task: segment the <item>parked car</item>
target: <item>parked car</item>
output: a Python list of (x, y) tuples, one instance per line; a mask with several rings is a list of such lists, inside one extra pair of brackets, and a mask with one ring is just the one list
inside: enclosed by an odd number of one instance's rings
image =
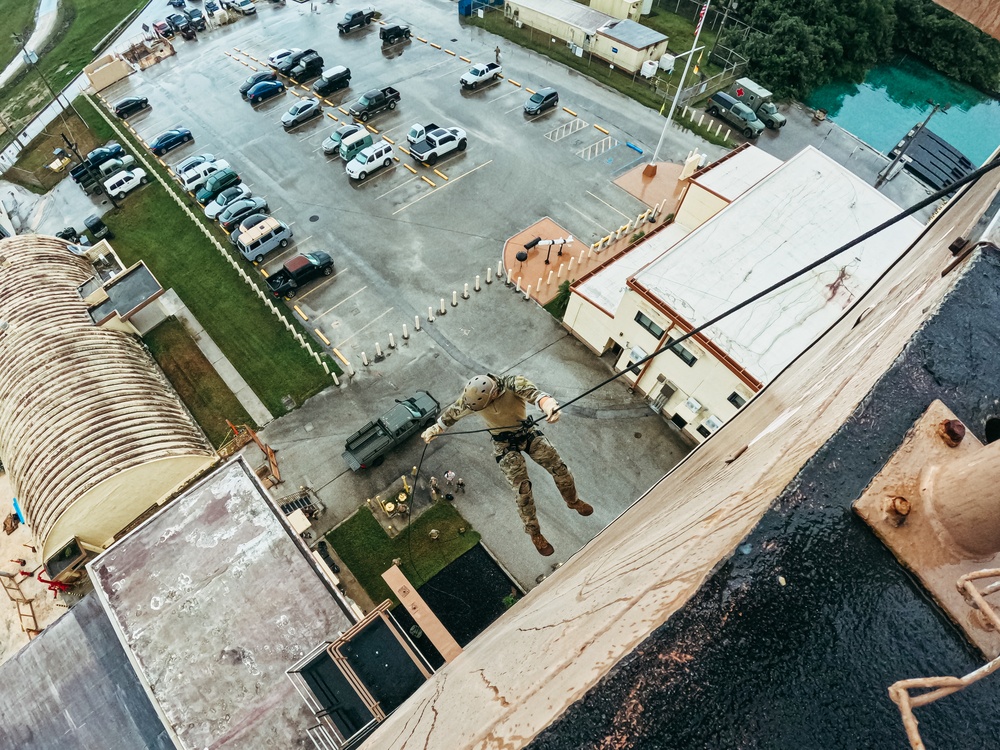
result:
[(296, 126), (322, 114), (322, 107), (318, 99), (312, 98), (305, 98), (292, 105), (286, 113), (282, 116), (281, 121), (283, 126), (286, 130)]
[(241, 178), (232, 168), (226, 168), (217, 171), (208, 178), (203, 186), (196, 194), (196, 198), (201, 205), (206, 205), (214, 199), (219, 193), (228, 188), (241, 183)]
[(280, 81), (274, 80), (260, 82), (249, 89), (247, 93), (247, 100), (252, 104), (258, 104), (268, 99), (278, 95), (285, 91), (285, 85)]
[(304, 51), (298, 48), (284, 49), (284, 48), (272, 52), (268, 57), (268, 64), (273, 67), (277, 67), (281, 63), (289, 57), (296, 53)]
[(199, 31), (206, 31), (207, 27), (206, 17), (200, 9), (192, 8), (183, 11), (187, 17), (192, 27)]
[(256, 14), (257, 10), (255, 4), (250, 0), (219, 0), (223, 9), (232, 10), (240, 13), (246, 15)]
[(401, 99), (401, 93), (393, 87), (389, 86), (379, 89), (373, 89), (368, 91), (348, 109), (351, 115), (365, 123), (372, 116), (387, 109), (393, 110)]
[(476, 89), (479, 84), (499, 79), (502, 73), (502, 67), (499, 63), (491, 62), (489, 63), (475, 63), (466, 73), (461, 76), (460, 81), (463, 88), (467, 88)]
[(558, 106), (559, 98), (558, 93), (555, 88), (547, 87), (538, 90), (528, 98), (524, 105), (524, 112), (529, 115), (537, 115), (552, 107)]
[(256, 84), (267, 81), (277, 81), (277, 75), (274, 71), (268, 70), (264, 70), (253, 73), (249, 76), (240, 87), (239, 91), (242, 97), (246, 98), (248, 93)]
[(92, 169), (98, 167), (105, 162), (111, 159), (123, 156), (125, 152), (122, 146), (115, 142), (110, 142), (105, 146), (97, 148), (88, 153), (86, 157), (82, 163), (71, 170), (70, 174), (73, 181), (79, 183), (83, 180), (88, 179)]
[(409, 27), (404, 25), (394, 24), (382, 27), (379, 34), (383, 45), (389, 45), (409, 39), (411, 35), (411, 31)]
[(362, 126), (356, 123), (349, 123), (336, 128), (331, 135), (322, 142), (322, 149), (325, 154), (330, 155), (339, 153), (340, 147), (344, 139), (362, 130)]
[(314, 49), (308, 49), (304, 50), (298, 50), (294, 51), (274, 66), (278, 72), (284, 75), (289, 75), (292, 69), (305, 57), (309, 55), (317, 54)]
[(351, 73), (350, 69), (344, 66), (334, 66), (323, 71), (321, 78), (312, 87), (313, 92), (320, 96), (326, 96), (334, 92), (350, 85)]
[(410, 144), (410, 155), (415, 161), (432, 166), (442, 157), (453, 151), (464, 151), (467, 146), (467, 134), (463, 129), (457, 127), (439, 128), (426, 133), (423, 140)]
[(289, 72), (289, 77), (297, 83), (302, 83), (312, 79), (320, 75), (323, 69), (324, 61), (322, 57), (316, 53), (303, 56)]
[(152, 22), (152, 30), (161, 37), (166, 39), (173, 38), (174, 32), (170, 25), (164, 21), (160, 20)]
[(145, 171), (141, 167), (133, 170), (120, 172), (104, 182), (105, 191), (119, 201), (124, 198), (126, 194), (137, 187), (148, 183), (148, 178)]
[(148, 99), (144, 97), (132, 96), (119, 100), (113, 107), (114, 114), (120, 118), (124, 119), (131, 115), (149, 108)]
[(220, 225), (225, 231), (229, 232), (239, 225), (242, 220), (248, 216), (266, 213), (270, 209), (265, 199), (254, 196), (239, 199), (230, 203), (217, 217)]
[(362, 150), (346, 165), (345, 170), (349, 177), (363, 181), (372, 173), (382, 168), (390, 166), (393, 162), (393, 152), (392, 147), (386, 140), (381, 140), (376, 143)]
[(284, 263), (281, 269), (269, 275), (266, 282), (274, 297), (279, 298), (284, 297), (290, 299), (296, 296), (298, 289), (313, 279), (323, 276), (331, 276), (334, 272), (334, 261), (328, 253), (322, 252), (315, 252), (295, 256)]
[(206, 0), (205, 5), (205, 11), (208, 16), (211, 17), (220, 10), (219, 5), (213, 0)]
[(347, 439), (343, 456), (349, 467), (354, 471), (380, 465), (389, 451), (404, 442), (413, 435), (431, 425), (437, 418), (440, 411), (440, 405), (428, 391), (418, 391), (411, 397), (404, 400), (396, 399), (396, 404), (379, 418), (366, 424)]
[(224, 159), (220, 159), (216, 161), (207, 161), (192, 168), (179, 175), (179, 180), (183, 189), (187, 191), (197, 191), (203, 186), (212, 175), (219, 171), (229, 168), (230, 164)]
[(233, 231), (229, 234), (230, 243), (236, 245), (240, 235), (269, 218), (268, 215), (261, 213), (253, 214), (243, 219)]
[(337, 24), (339, 33), (344, 35), (353, 29), (362, 27), (371, 23), (375, 13), (375, 9), (371, 6), (366, 6), (365, 8), (348, 10), (342, 20)]
[(185, 0), (168, 0), (168, 5), (169, 5), (175, 8), (183, 8), (185, 5)]
[(348, 136), (343, 139), (338, 153), (345, 164), (353, 160), (361, 151), (370, 146), (374, 145), (374, 141), (371, 133), (364, 129), (359, 130)]
[(175, 13), (167, 16), (165, 20), (174, 32), (181, 32), (185, 29), (189, 29), (191, 28), (189, 20), (185, 14)]
[(216, 159), (214, 155), (206, 153), (189, 157), (176, 164), (171, 168), (175, 176), (180, 176), (200, 165), (206, 162), (214, 162)]
[(127, 169), (131, 169), (135, 164), (135, 158), (127, 154), (117, 158), (108, 160), (101, 164), (98, 170), (102, 178), (107, 178), (116, 174), (120, 171)]
[(265, 256), (276, 249), (287, 247), (293, 235), (291, 228), (282, 222), (272, 217), (269, 217), (239, 236), (236, 243), (237, 249), (245, 259), (258, 263), (262, 262)]
[(204, 209), (205, 216), (210, 219), (216, 219), (222, 211), (234, 202), (252, 195), (250, 188), (242, 184), (238, 184), (223, 190), (216, 195), (214, 199), (207, 204)]
[(166, 131), (155, 138), (149, 145), (150, 149), (154, 155), (160, 156), (192, 140), (192, 136), (191, 131), (185, 128), (179, 128)]
[(709, 114), (721, 118), (735, 127), (747, 138), (756, 138), (764, 131), (765, 127), (763, 123), (756, 115), (750, 107), (731, 96), (722, 92), (717, 92), (708, 99), (706, 107)]

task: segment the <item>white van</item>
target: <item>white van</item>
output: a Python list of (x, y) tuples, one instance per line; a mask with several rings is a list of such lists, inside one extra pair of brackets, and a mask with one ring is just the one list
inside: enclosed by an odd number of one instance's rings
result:
[(187, 170), (178, 176), (179, 182), (184, 190), (194, 192), (201, 188), (212, 174), (220, 170), (225, 169), (230, 167), (229, 162), (223, 159), (211, 162), (207, 161)]
[(268, 218), (239, 235), (236, 244), (238, 250), (245, 259), (258, 263), (262, 262), (265, 256), (277, 248), (286, 248), (293, 234), (289, 226), (272, 217)]

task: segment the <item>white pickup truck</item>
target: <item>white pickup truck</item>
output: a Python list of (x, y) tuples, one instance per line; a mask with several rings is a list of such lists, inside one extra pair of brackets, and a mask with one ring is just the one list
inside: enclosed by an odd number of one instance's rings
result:
[(442, 157), (455, 150), (464, 151), (467, 146), (467, 136), (465, 130), (455, 127), (450, 128), (437, 128), (426, 132), (424, 139), (410, 145), (410, 154), (418, 162), (432, 166)]
[(498, 79), (502, 73), (502, 66), (498, 63), (475, 63), (468, 72), (462, 75), (460, 82), (464, 88), (476, 89), (479, 84)]

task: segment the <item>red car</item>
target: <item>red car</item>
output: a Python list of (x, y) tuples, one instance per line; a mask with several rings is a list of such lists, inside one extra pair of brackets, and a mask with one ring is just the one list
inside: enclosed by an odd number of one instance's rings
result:
[(159, 36), (163, 38), (170, 38), (174, 37), (174, 30), (164, 21), (154, 21), (152, 26), (153, 31)]

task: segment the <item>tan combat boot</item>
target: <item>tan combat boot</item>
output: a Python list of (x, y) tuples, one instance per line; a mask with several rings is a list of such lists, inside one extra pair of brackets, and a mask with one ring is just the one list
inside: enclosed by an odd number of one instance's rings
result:
[(590, 516), (593, 512), (593, 507), (578, 498), (572, 503), (567, 503), (567, 507), (578, 512), (582, 516)]
[(539, 554), (543, 556), (550, 556), (554, 553), (554, 549), (552, 546), (539, 531), (530, 535), (531, 540)]

